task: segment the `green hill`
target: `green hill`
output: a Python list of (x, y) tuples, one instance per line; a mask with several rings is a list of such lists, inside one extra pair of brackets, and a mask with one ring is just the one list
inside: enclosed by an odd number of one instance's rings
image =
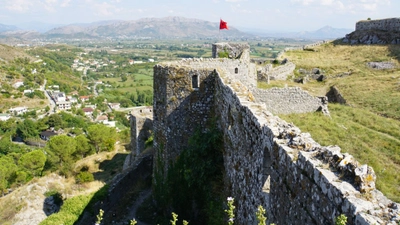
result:
[[(329, 109), (331, 114), (331, 118), (323, 116), (319, 113), (288, 115), (281, 115), (282, 118), (297, 125), (304, 132), (309, 132), (316, 141), (323, 145), (340, 145), (343, 152), (348, 152), (356, 157), (359, 162), (372, 165), (377, 176), (377, 188), (394, 201), (400, 202), (400, 152), (400, 68), (399, 64), (400, 56), (400, 46), (372, 46), (360, 45), (354, 46), (329, 43), (306, 51), (288, 51), (282, 57), (287, 58), (296, 64), (295, 76), (303, 76), (297, 71), (301, 69), (310, 70), (318, 67), (327, 78), (321, 82), (311, 80), (305, 84), (301, 84), (288, 81), (272, 81), (269, 85), (261, 84), (259, 86), (281, 86), (285, 84), (292, 86), (300, 86), (315, 95), (322, 96), (326, 94), (333, 85), (337, 88), (346, 101), (346, 105), (330, 104)], [(396, 68), (380, 70), (367, 66), (368, 62), (389, 62)]]

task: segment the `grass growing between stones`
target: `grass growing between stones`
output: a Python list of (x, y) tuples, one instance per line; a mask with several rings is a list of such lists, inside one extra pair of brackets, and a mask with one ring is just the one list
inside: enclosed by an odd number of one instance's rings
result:
[(323, 145), (338, 145), (342, 148), (342, 152), (347, 152), (353, 155), (360, 163), (369, 165), (373, 167), (377, 176), (377, 188), (385, 194), (389, 198), (400, 203), (400, 173), (397, 173), (400, 169), (400, 121), (379, 116), (364, 109), (359, 109), (341, 105), (334, 104), (330, 104), (329, 109), (331, 114), (331, 118), (324, 116), (320, 112), (304, 114), (280, 115), (281, 118), (296, 125), (304, 132), (309, 132), (316, 141)]

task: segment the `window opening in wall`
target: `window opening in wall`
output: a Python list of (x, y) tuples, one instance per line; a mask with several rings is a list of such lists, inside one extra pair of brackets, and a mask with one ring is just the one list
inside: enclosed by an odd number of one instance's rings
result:
[(238, 68), (235, 68), (235, 74), (238, 74)]
[(199, 82), (198, 75), (193, 75), (192, 78), (192, 88), (194, 89), (198, 89), (199, 87)]

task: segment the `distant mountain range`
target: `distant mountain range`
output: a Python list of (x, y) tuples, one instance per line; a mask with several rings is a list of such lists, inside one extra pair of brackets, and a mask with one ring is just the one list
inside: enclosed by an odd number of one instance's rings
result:
[(310, 32), (306, 31), (298, 33), (275, 33), (255, 31), (243, 32), (235, 28), (230, 26), (228, 30), (219, 31), (219, 24), (214, 22), (180, 17), (167, 17), (165, 18), (146, 18), (133, 21), (102, 21), (84, 24), (57, 25), (42, 23), (30, 23), (20, 24), (19, 27), (0, 24), (0, 37), (13, 38), (17, 38), (25, 40), (36, 38), (47, 38), (77, 39), (81, 38), (90, 39), (117, 38), (123, 39), (140, 38), (155, 38), (160, 39), (183, 38), (249, 38), (257, 36), (315, 39), (334, 39), (342, 37), (353, 31), (349, 29), (338, 29), (327, 26), (315, 31)]
[(334, 28), (330, 26), (325, 26), (315, 31), (290, 32), (277, 32), (259, 31), (249, 30), (248, 33), (254, 34), (254, 35), (267, 37), (286, 38), (292, 38), (313, 39), (321, 40), (326, 39), (335, 39), (344, 37), (345, 35), (350, 33), (354, 30), (350, 29), (340, 28)]
[(0, 24), (0, 33), (10, 31), (18, 30), (18, 27), (12, 25), (8, 25)]

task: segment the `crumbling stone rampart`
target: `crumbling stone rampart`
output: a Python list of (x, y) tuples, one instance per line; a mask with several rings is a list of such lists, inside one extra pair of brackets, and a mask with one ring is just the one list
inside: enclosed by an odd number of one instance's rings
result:
[(351, 33), (346, 35), (342, 40), (342, 42), (352, 44), (400, 44), (400, 18), (386, 18), (388, 19), (372, 20), (366, 20), (360, 21), (356, 23), (356, 30)]
[[(321, 110), (323, 104), (320, 98), (312, 96), (305, 91), (298, 87), (291, 87), (289, 88), (282, 88), (260, 89), (254, 89), (253, 94), (257, 102), (264, 103), (267, 109), (271, 112), (277, 114), (303, 113)], [(287, 104), (280, 104), (284, 102)]]
[[(352, 156), (340, 153), (340, 148), (336, 146), (321, 146), (312, 139), (308, 133), (303, 133), (296, 127), (273, 115), (270, 111), (281, 106), (268, 105), (269, 98), (287, 105), (300, 104), (308, 99), (318, 105), (318, 100), (307, 97), (307, 93), (296, 88), (267, 90), (265, 92), (254, 88), (248, 79), (255, 76), (248, 73), (252, 70), (247, 61), (223, 59), (195, 59), (166, 63), (154, 67), (154, 135), (155, 163), (154, 172), (166, 176), (169, 165), (174, 163), (179, 154), (187, 145), (187, 141), (197, 128), (205, 129), (211, 120), (217, 119), (217, 124), (223, 134), (225, 179), (227, 190), (237, 203), (235, 224), (256, 224), (255, 214), (259, 204), (267, 209), (269, 221), (278, 224), (334, 224), (335, 218), (344, 213), (348, 218), (348, 224), (396, 224), (399, 220), (399, 205), (390, 201), (375, 189), (375, 176), (371, 167), (357, 163)], [(312, 106), (308, 106), (310, 111), (315, 110)], [(236, 67), (241, 72), (235, 73)]]
[(270, 80), (287, 80), (287, 77), (292, 74), (295, 68), (296, 67), (294, 63), (290, 62), (287, 62), (283, 64), (273, 68), (272, 64), (269, 64), (257, 72), (258, 80), (267, 82)]
[(356, 31), (367, 30), (378, 30), (391, 31), (395, 31), (400, 32), (400, 18), (386, 18), (388, 19), (370, 20), (363, 20), (356, 23)]
[(132, 109), (130, 113), (130, 118), (131, 140), (130, 146), (131, 148), (131, 154), (129, 158), (129, 162), (125, 162), (129, 165), (134, 161), (136, 157), (140, 155), (145, 149), (145, 143), (151, 135), (151, 132), (153, 128), (153, 107), (137, 107)]

